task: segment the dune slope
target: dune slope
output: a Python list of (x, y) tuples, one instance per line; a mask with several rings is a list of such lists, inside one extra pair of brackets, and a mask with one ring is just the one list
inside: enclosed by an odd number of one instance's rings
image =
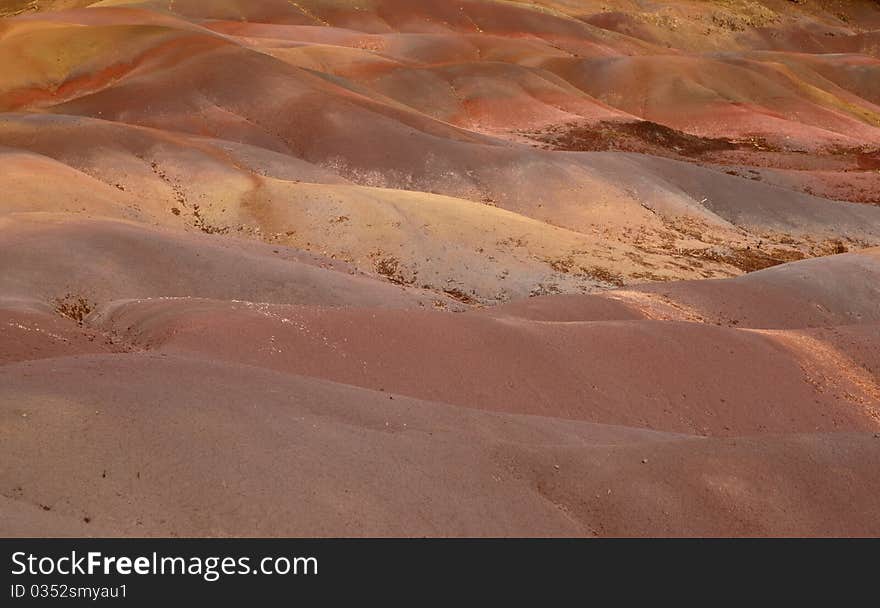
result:
[(548, 0), (102, 0), (0, 1), (0, 536), (880, 536), (880, 6), (875, 2)]

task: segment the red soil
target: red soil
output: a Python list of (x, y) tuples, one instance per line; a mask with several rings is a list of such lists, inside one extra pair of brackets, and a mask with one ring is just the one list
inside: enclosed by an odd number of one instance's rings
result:
[(880, 536), (880, 55), (880, 12), (875, 2), (659, 2), (650, 10), (630, 1), (373, 0), (367, 9), (331, 0), (150, 0), (106, 7), (73, 0), (29, 3), (0, 1), (0, 399), (0, 536), (646, 536)]

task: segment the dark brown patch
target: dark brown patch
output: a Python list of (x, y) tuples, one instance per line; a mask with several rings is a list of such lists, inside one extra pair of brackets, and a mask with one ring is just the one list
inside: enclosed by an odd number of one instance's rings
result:
[(728, 139), (703, 137), (690, 134), (650, 121), (623, 122), (615, 121), (603, 121), (593, 125), (565, 125), (541, 133), (525, 134), (537, 140), (545, 143), (558, 150), (573, 151), (604, 151), (611, 150), (636, 152), (659, 151), (671, 152), (681, 156), (696, 157), (710, 152), (729, 151), (738, 149), (745, 146), (750, 148), (754, 146), (751, 142), (739, 143)]
[(690, 257), (728, 264), (748, 273), (768, 268), (789, 262), (800, 260), (806, 258), (803, 254), (797, 251), (781, 249), (775, 249), (767, 252), (757, 248), (747, 247), (745, 248), (730, 248), (726, 251), (721, 252), (710, 249), (699, 249), (687, 250), (683, 252)]
[(407, 279), (404, 273), (404, 268), (399, 259), (391, 255), (385, 255), (381, 252), (377, 252), (372, 255), (375, 270), (378, 274), (394, 284), (403, 285), (411, 284), (413, 280)]
[(585, 275), (592, 279), (618, 287), (621, 287), (625, 284), (622, 275), (613, 272), (605, 268), (597, 266), (593, 266), (591, 267), (584, 267), (581, 269)]
[(54, 299), (55, 311), (60, 315), (81, 324), (86, 316), (87, 316), (94, 310), (95, 305), (86, 298), (82, 296), (68, 293), (65, 296)]
[(444, 293), (453, 299), (462, 303), (467, 304), (473, 304), (477, 302), (472, 296), (457, 288), (445, 289)]

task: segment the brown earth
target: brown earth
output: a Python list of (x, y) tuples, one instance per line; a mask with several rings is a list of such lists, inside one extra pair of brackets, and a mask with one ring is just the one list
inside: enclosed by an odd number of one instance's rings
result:
[(0, 1), (0, 536), (877, 536), (880, 529), (880, 6), (875, 2), (548, 0), (207, 0)]

